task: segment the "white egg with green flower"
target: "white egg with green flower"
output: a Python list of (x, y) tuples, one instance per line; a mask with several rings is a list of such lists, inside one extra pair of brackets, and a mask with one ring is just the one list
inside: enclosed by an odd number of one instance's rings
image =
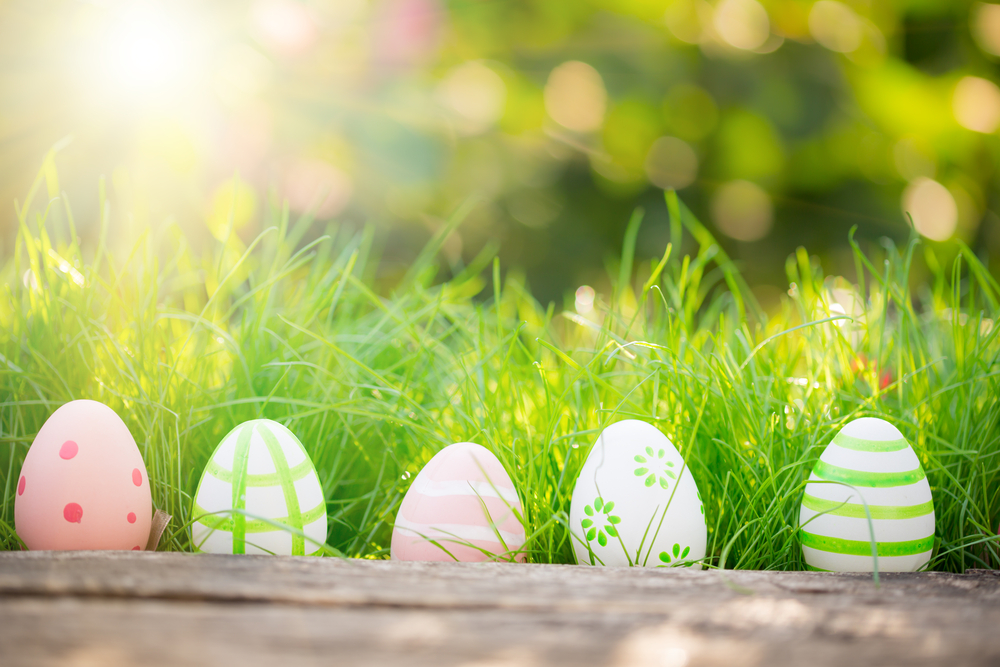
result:
[(663, 433), (650, 424), (636, 420), (624, 420), (609, 426), (602, 432), (588, 455), (574, 488), (570, 513), (570, 526), (578, 563), (591, 565), (665, 567), (688, 566), (700, 569), (706, 553), (707, 533), (703, 504), (694, 478), (677, 449)]

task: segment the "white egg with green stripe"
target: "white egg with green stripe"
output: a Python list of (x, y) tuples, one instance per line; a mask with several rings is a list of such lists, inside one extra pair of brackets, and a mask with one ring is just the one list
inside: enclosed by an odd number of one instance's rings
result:
[(800, 513), (800, 534), (805, 560), (810, 569), (843, 572), (870, 572), (874, 569), (872, 531), (877, 551), (879, 571), (917, 571), (931, 559), (934, 542), (935, 518), (931, 490), (917, 455), (899, 430), (888, 422), (875, 418), (859, 418), (847, 424), (826, 448), (814, 468), (806, 487)]
[(215, 553), (297, 555), (319, 555), (327, 535), (327, 519), (325, 498), (314, 465), (298, 438), (282, 424), (266, 419), (243, 422), (225, 436), (209, 460), (198, 487), (193, 508), (192, 540), (196, 551)]

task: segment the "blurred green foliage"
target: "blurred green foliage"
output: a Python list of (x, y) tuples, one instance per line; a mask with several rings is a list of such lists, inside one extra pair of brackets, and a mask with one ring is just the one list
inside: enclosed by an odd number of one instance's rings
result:
[[(820, 257), (829, 273), (854, 275), (846, 232), (858, 224), (861, 243), (909, 237), (905, 208), (928, 240), (964, 239), (990, 267), (990, 255), (1000, 252), (1000, 221), (997, 217), (1000, 5), (936, 0), (861, 1), (807, 0), (489, 0), (274, 0), (154, 3), (137, 0), (2, 0), (0, 4), (0, 202), (24, 192), (48, 148), (67, 135), (74, 138), (60, 154), (61, 187), (73, 201), (80, 235), (98, 234), (97, 174), (110, 176), (111, 219), (124, 248), (144, 231), (174, 218), (194, 242), (224, 231), (231, 202), (241, 205), (234, 226), (244, 244), (260, 232), (268, 199), (352, 226), (374, 222), (385, 253), (381, 279), (390, 285), (458, 204), (474, 194), (479, 202), (469, 220), (442, 248), (455, 273), (489, 244), (498, 244), (503, 264), (521, 266), (543, 303), (587, 282), (606, 292), (603, 264), (618, 253), (631, 209), (643, 205), (648, 213), (636, 251), (642, 259), (661, 255), (669, 233), (660, 187), (675, 187), (719, 237), (764, 301), (784, 280), (784, 259), (801, 244)], [(0, 256), (13, 251), (15, 211), (0, 209)], [(917, 262), (912, 279), (927, 275)]]

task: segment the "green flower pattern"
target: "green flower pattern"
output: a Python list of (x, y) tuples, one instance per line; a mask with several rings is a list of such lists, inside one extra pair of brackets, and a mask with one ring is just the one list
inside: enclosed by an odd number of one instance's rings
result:
[[(599, 496), (590, 504), (585, 506), (584, 511), (587, 517), (582, 520), (582, 526), (588, 543), (596, 540), (601, 547), (607, 546), (609, 537), (616, 539), (619, 535), (617, 527), (622, 521), (620, 517), (612, 514), (615, 502), (606, 502)], [(666, 458), (666, 449), (655, 450), (651, 447), (646, 447), (643, 455), (635, 455), (634, 460), (638, 465), (634, 471), (635, 477), (643, 479), (644, 486), (648, 488), (658, 484), (661, 489), (669, 490), (671, 480), (677, 481), (676, 464)], [(656, 567), (690, 567), (695, 562), (685, 560), (692, 548), (675, 543), (670, 551), (661, 551), (658, 556), (661, 563)], [(698, 491), (699, 509), (704, 515), (704, 507), (700, 493)]]
[(651, 487), (658, 482), (660, 487), (665, 490), (669, 487), (669, 480), (677, 480), (676, 474), (671, 468), (675, 467), (674, 462), (664, 459), (666, 451), (662, 448), (654, 452), (653, 447), (646, 447), (645, 452), (647, 456), (637, 455), (633, 458), (640, 466), (635, 469), (634, 473), (635, 477), (645, 477), (645, 487)]
[(656, 567), (689, 567), (694, 563), (690, 562), (684, 562), (690, 551), (690, 546), (685, 546), (682, 551), (680, 544), (675, 543), (672, 549), (672, 553), (664, 551), (659, 554), (659, 559), (663, 564)]
[(588, 543), (596, 538), (600, 546), (605, 547), (608, 542), (608, 536), (618, 538), (617, 525), (621, 523), (620, 517), (611, 514), (614, 508), (615, 502), (606, 502), (600, 497), (596, 497), (592, 505), (586, 505), (584, 511), (588, 518), (583, 519), (582, 524)]

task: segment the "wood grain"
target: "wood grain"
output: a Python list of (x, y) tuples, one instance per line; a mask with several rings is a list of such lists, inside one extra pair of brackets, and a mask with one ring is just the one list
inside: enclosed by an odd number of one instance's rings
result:
[(550, 665), (637, 667), (832, 665), (984, 665), (1000, 663), (1000, 576), (977, 570), (963, 576), (938, 573), (883, 575), (882, 587), (876, 589), (870, 576), (811, 573), (724, 572), (503, 564), (409, 563), (308, 558), (108, 552), (0, 552), (0, 665), (29, 665), (389, 665), (491, 667)]

